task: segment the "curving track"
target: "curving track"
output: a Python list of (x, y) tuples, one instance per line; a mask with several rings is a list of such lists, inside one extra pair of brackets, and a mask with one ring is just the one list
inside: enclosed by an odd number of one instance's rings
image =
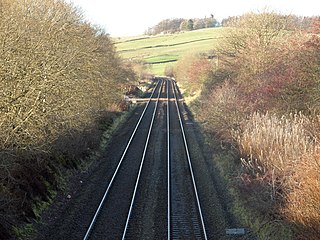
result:
[(203, 239), (207, 239), (207, 235), (196, 183), (192, 167), (192, 160), (189, 153), (188, 144), (180, 111), (180, 104), (177, 95), (177, 87), (173, 80), (159, 78), (155, 87), (132, 133), (110, 180), (86, 230), (83, 239)]

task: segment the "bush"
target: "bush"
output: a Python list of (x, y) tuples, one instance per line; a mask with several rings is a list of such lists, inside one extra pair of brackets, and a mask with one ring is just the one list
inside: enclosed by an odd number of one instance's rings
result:
[(212, 73), (212, 63), (206, 58), (198, 54), (192, 54), (184, 56), (181, 60), (177, 61), (179, 62), (175, 65), (174, 71), (174, 75), (178, 82), (184, 85), (187, 89), (190, 94), (193, 94), (198, 91), (202, 89), (202, 87)]
[(121, 111), (122, 99), (122, 92), (129, 79), (134, 80), (135, 76), (132, 70), (124, 65), (116, 54), (113, 42), (106, 33), (84, 21), (79, 11), (75, 8), (61, 0), (2, 0), (0, 4), (0, 96), (0, 199), (1, 205), (0, 218), (4, 224), (0, 228), (4, 229), (4, 236), (8, 236), (8, 229), (22, 220), (35, 217), (32, 206), (36, 199), (46, 200), (52, 196), (48, 191), (49, 186), (57, 187), (56, 169), (63, 167), (76, 167), (78, 159), (86, 155), (99, 139), (99, 124), (102, 118), (113, 119), (116, 112)]
[[(252, 114), (239, 121), (241, 130), (235, 129), (237, 133), (238, 148), (242, 156), (243, 172), (239, 175), (242, 181), (239, 185), (239, 189), (251, 189), (251, 191), (246, 191), (242, 198), (251, 197), (250, 206), (259, 210), (262, 215), (269, 214), (271, 219), (280, 219), (292, 222), (298, 230), (298, 236), (304, 239), (317, 239), (319, 226), (316, 224), (320, 221), (319, 217), (318, 190), (318, 158), (319, 140), (317, 127), (310, 128), (318, 118), (308, 114), (319, 113), (318, 95), (319, 91), (319, 48), (319, 37), (303, 33), (291, 33), (290, 35), (282, 36), (275, 41), (268, 52), (270, 59), (274, 59), (273, 63), (263, 61), (262, 65), (258, 64), (258, 71), (248, 71), (240, 66), (231, 67), (237, 73), (233, 81), (241, 93), (243, 101)], [(297, 114), (291, 114), (299, 111), (309, 115)], [(248, 55), (255, 53), (250, 47)], [(269, 111), (276, 114), (265, 113)], [(241, 53), (239, 59), (243, 59)], [(282, 114), (286, 115), (277, 117)]]
[(287, 17), (272, 13), (263, 12), (265, 13), (257, 14), (250, 13), (234, 19), (226, 31), (225, 38), (221, 45), (219, 51), (221, 55), (220, 60), (222, 67), (234, 73), (233, 81), (241, 92), (245, 100), (251, 105), (254, 111), (264, 111), (268, 110), (286, 112), (319, 110), (318, 98), (319, 84), (319, 61), (320, 39), (318, 35), (304, 32), (294, 31), (287, 31), (288, 26), (292, 25), (292, 18)]
[(276, 221), (291, 229), (289, 221), (295, 225), (303, 239), (315, 239), (319, 234), (319, 197), (318, 192), (319, 184), (319, 109), (320, 73), (319, 69), (320, 57), (319, 17), (313, 18), (305, 32), (296, 29), (297, 17), (283, 16), (269, 11), (258, 14), (252, 13), (230, 19), (219, 49), (215, 51), (219, 57), (219, 66), (208, 66), (202, 59), (184, 58), (177, 63), (175, 71), (177, 81), (192, 93), (200, 90), (201, 94), (195, 101), (197, 119), (201, 121), (208, 133), (218, 135), (222, 141), (226, 141), (236, 148), (236, 154), (240, 154), (242, 158), (237, 160), (243, 164), (234, 185), (247, 206), (256, 210), (269, 222)]
[(205, 98), (201, 99), (200, 109), (199, 110), (198, 119), (203, 122), (204, 126), (206, 130), (232, 143), (232, 129), (238, 128), (240, 120), (244, 117), (245, 110), (240, 108), (245, 108), (245, 106), (241, 106), (241, 99), (238, 92), (236, 88), (235, 88), (226, 81), (223, 85), (216, 88), (214, 90), (210, 95)]
[(165, 67), (165, 76), (170, 77), (174, 77), (174, 66), (169, 64), (168, 63)]

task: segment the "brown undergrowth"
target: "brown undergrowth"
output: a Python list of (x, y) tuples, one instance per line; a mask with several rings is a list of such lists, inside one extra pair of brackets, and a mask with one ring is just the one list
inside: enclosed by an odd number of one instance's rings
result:
[(271, 114), (259, 114), (255, 113), (251, 117), (242, 127), (242, 131), (237, 133), (236, 137), (242, 158), (242, 163), (245, 170), (240, 176), (243, 185), (247, 188), (255, 188), (259, 185), (260, 189), (257, 199), (267, 198), (266, 204), (261, 204), (260, 207), (267, 207), (269, 213), (272, 208), (274, 209), (273, 214), (279, 214), (285, 219), (294, 224), (299, 230), (298, 236), (310, 239), (315, 239), (319, 234), (320, 210), (320, 198), (319, 189), (320, 185), (319, 132), (320, 127), (319, 120), (319, 116), (307, 117), (301, 114), (294, 114), (287, 116), (278, 117)]
[(64, 177), (62, 173), (65, 169), (75, 169), (86, 156), (97, 148), (103, 131), (125, 109), (126, 105), (123, 100), (123, 95), (128, 85), (134, 84), (136, 76), (130, 66), (122, 61), (117, 54), (113, 42), (107, 33), (85, 21), (80, 10), (62, 0), (0, 0), (0, 164), (0, 239), (6, 239), (18, 232), (22, 223), (30, 223), (39, 216), (40, 206), (39, 202), (49, 202), (53, 197), (57, 188), (62, 186), (58, 182)]
[[(303, 32), (294, 20), (295, 16), (285, 16), (272, 12), (250, 13), (231, 19), (220, 47), (214, 50), (216, 63), (209, 72), (200, 75), (207, 78), (202, 82), (196, 82), (190, 91), (199, 90), (202, 94), (193, 102), (196, 116), (208, 134), (220, 138), (222, 147), (226, 145), (231, 146), (230, 151), (235, 153), (236, 159), (222, 158), (220, 164), (225, 173), (233, 172), (227, 176), (237, 206), (235, 210), (244, 222), (254, 230), (260, 239), (318, 239), (320, 206), (319, 191), (319, 152), (320, 145), (319, 94), (320, 84), (319, 79), (320, 17), (310, 18), (310, 24)], [(189, 85), (193, 84), (192, 79), (178, 78), (187, 90)]]

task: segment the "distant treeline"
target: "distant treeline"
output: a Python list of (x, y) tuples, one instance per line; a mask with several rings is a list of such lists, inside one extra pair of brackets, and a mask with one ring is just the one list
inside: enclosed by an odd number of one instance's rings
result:
[[(220, 26), (228, 27), (234, 22), (240, 19), (240, 16), (233, 16), (224, 19), (219, 23), (211, 13), (211, 17), (187, 19), (181, 18), (166, 19), (161, 21), (153, 27), (148, 28), (145, 32), (146, 35), (166, 34), (170, 34), (185, 31), (189, 31)], [(278, 15), (279, 19), (281, 18), (288, 23), (291, 23), (286, 25), (287, 29), (285, 30), (295, 30), (297, 29), (306, 30), (310, 29), (311, 24), (314, 17), (304, 17), (293, 15)]]
[[(302, 16), (292, 15), (286, 15), (278, 14), (274, 13), (274, 17), (275, 15), (279, 24), (284, 24), (285, 22), (285, 30), (299, 30), (297, 29), (309, 31), (314, 23), (314, 21), (315, 17)], [(233, 26), (236, 21), (240, 26), (245, 27), (249, 25), (247, 22), (241, 23), (241, 19), (243, 19), (243, 16), (231, 16), (233, 17), (229, 17), (222, 20), (220, 25), (226, 27)]]
[(189, 19), (179, 18), (167, 19), (163, 20), (156, 25), (152, 27), (149, 28), (145, 33), (145, 34), (150, 35), (154, 35), (163, 33), (163, 34), (180, 32), (181, 31), (189, 31), (206, 28), (210, 28), (218, 26), (218, 22), (214, 17), (212, 14), (210, 17), (200, 18)]

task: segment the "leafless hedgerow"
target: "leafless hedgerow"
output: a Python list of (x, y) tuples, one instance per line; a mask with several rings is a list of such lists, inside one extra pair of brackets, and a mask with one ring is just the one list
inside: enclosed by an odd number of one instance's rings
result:
[[(201, 121), (207, 133), (218, 135), (220, 140), (229, 142), (239, 156), (237, 163), (223, 163), (222, 167), (226, 172), (238, 168), (237, 178), (231, 180), (230, 186), (238, 190), (236, 197), (244, 203), (242, 208), (256, 213), (263, 221), (251, 218), (249, 213), (240, 209), (244, 216), (244, 220), (263, 238), (283, 239), (297, 237), (297, 239), (318, 239), (319, 233), (319, 129), (319, 51), (320, 47), (319, 28), (319, 17), (312, 18), (309, 29), (294, 26), (298, 17), (281, 15), (271, 12), (243, 14), (243, 16), (231, 18), (224, 30), (225, 34), (219, 46), (215, 51), (218, 59), (214, 72), (202, 83), (198, 82), (197, 89), (203, 89), (201, 95), (194, 103), (197, 118)], [(188, 80), (176, 77), (178, 82), (189, 84)], [(268, 224), (264, 224), (265, 219)]]
[[(84, 21), (80, 10), (60, 0), (0, 0), (0, 177), (0, 203), (0, 220), (7, 219), (8, 225), (12, 225), (14, 217), (8, 217), (8, 208), (14, 216), (14, 206), (24, 205), (47, 189), (38, 189), (20, 190), (28, 184), (28, 176), (35, 174), (30, 180), (40, 185), (49, 179), (48, 165), (55, 165), (61, 160), (61, 156), (65, 155), (70, 157), (79, 154), (90, 145), (92, 133), (97, 131), (97, 121), (101, 118), (120, 110), (122, 98), (122, 91), (128, 80), (136, 78), (133, 72), (122, 64), (121, 59), (117, 56), (113, 43), (108, 34)], [(29, 169), (30, 173), (20, 173)], [(55, 157), (53, 153), (57, 153), (60, 157)], [(77, 144), (83, 144), (77, 148)]]

